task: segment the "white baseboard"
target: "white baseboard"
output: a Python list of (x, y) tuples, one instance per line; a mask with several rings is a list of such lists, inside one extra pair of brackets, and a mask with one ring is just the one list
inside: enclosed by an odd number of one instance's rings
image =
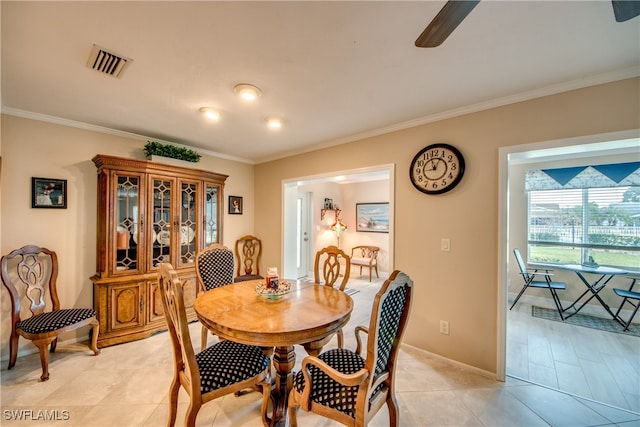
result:
[(488, 371), (457, 361), (453, 360), (437, 354), (430, 352), (408, 344), (402, 343), (400, 347), (410, 348), (414, 351), (424, 354), (435, 359), (441, 360), (448, 364), (466, 369), (485, 377), (497, 380), (495, 372)]
[[(19, 343), (28, 343), (28, 345), (23, 346), (19, 346), (16, 364), (16, 366), (19, 362), (19, 358), (27, 355), (40, 353), (39, 352), (38, 348), (28, 340), (22, 337), (19, 338)], [(90, 338), (88, 333), (87, 335), (74, 338), (70, 338), (62, 341), (58, 339), (57, 348), (64, 345), (73, 344), (83, 342), (88, 342)], [(8, 362), (11, 354), (6, 354), (0, 358), (0, 362)], [(7, 345), (7, 349), (9, 348)]]

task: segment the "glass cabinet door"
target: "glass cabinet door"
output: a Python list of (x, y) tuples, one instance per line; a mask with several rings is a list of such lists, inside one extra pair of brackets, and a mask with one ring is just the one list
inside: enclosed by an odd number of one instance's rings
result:
[(140, 269), (140, 251), (138, 251), (140, 215), (139, 209), (140, 205), (139, 195), (140, 193), (140, 176), (128, 176), (116, 174), (114, 179), (116, 186), (115, 217), (113, 235), (115, 238), (115, 252), (114, 256), (115, 260), (113, 264), (116, 273), (134, 270)]
[(197, 227), (199, 192), (200, 184), (195, 182), (179, 181), (180, 191), (180, 205), (179, 209), (180, 225), (179, 235), (180, 249), (178, 256), (178, 264), (181, 265), (195, 262), (195, 260), (198, 248)]
[(205, 205), (204, 219), (204, 247), (219, 242), (218, 229), (218, 210), (219, 186), (214, 184), (206, 183), (205, 186), (205, 200), (204, 207)]
[(169, 179), (152, 179), (151, 210), (149, 214), (151, 217), (151, 223), (150, 244), (152, 249), (149, 253), (151, 260), (151, 269), (157, 269), (164, 262), (172, 262), (171, 257), (171, 239), (173, 227), (172, 208), (172, 193), (174, 181)]

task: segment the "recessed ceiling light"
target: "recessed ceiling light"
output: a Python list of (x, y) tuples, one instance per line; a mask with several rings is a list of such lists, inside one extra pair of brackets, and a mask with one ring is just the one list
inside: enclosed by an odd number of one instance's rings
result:
[(277, 129), (281, 128), (282, 124), (281, 120), (278, 118), (267, 118), (266, 120), (268, 128)]
[(201, 107), (199, 111), (203, 114), (209, 119), (213, 121), (217, 121), (220, 119), (221, 115), (218, 111), (212, 108), (208, 107)]
[(249, 101), (253, 101), (257, 99), (257, 98), (261, 96), (261, 90), (257, 87), (253, 85), (245, 83), (241, 83), (234, 87), (234, 92), (238, 94), (242, 98)]

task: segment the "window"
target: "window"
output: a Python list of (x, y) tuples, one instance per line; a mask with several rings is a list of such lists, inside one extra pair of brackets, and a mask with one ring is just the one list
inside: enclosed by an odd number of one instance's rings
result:
[[(640, 185), (617, 185), (636, 181), (627, 177), (640, 174), (637, 163), (607, 166), (633, 165), (629, 169), (634, 171), (630, 174), (619, 174), (605, 173), (607, 181), (600, 180), (595, 174), (602, 174), (602, 170), (584, 172), (591, 167), (558, 169), (542, 171), (528, 171), (526, 181), (528, 192), (528, 253), (530, 262), (588, 264), (594, 264), (618, 267), (633, 270), (640, 270)], [(573, 170), (566, 179), (559, 178), (558, 170), (568, 174), (569, 169)], [(553, 185), (540, 183), (544, 180), (548, 181), (548, 176), (554, 176)], [(615, 176), (616, 180), (612, 186), (610, 176)], [(601, 187), (603, 182), (609, 183), (607, 187)], [(541, 179), (541, 172), (547, 176)]]

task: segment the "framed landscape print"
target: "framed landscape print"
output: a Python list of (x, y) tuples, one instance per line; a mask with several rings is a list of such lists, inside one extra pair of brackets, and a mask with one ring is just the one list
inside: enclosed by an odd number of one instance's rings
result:
[(356, 203), (356, 232), (374, 232), (389, 233), (389, 203)]
[(67, 180), (59, 179), (44, 178), (32, 177), (32, 208), (52, 208), (67, 209)]

